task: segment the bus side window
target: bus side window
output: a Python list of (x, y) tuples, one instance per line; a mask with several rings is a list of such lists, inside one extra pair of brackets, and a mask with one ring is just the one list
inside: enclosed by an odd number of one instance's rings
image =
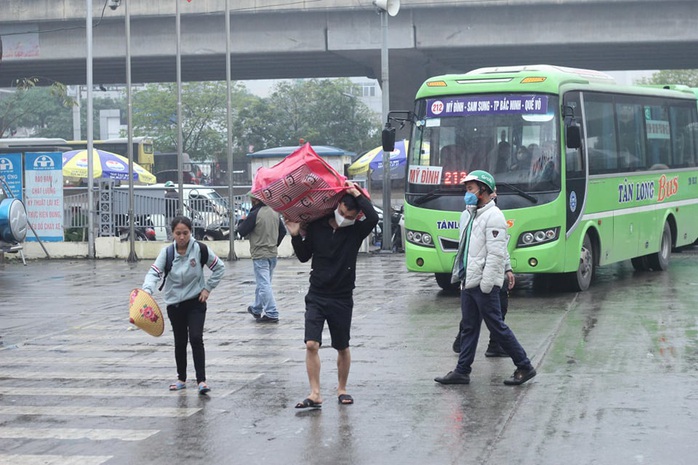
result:
[(614, 172), (618, 170), (618, 152), (616, 138), (614, 109), (611, 97), (600, 94), (584, 94), (588, 97), (585, 103), (587, 135), (589, 146), (589, 174), (596, 174)]
[(696, 131), (690, 128), (698, 123), (692, 120), (693, 113), (692, 108), (684, 107), (670, 107), (671, 125), (671, 133), (673, 160), (673, 167), (677, 168), (682, 167), (691, 167), (696, 166)]
[(646, 168), (646, 158), (643, 129), (643, 113), (642, 106), (638, 104), (626, 103), (616, 103), (616, 113), (618, 120), (618, 126), (619, 134), (618, 138), (620, 146), (619, 161), (619, 165), (620, 171), (633, 171)]

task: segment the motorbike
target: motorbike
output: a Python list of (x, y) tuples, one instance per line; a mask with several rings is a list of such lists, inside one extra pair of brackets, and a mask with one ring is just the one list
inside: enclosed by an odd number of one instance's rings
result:
[[(209, 224), (203, 231), (203, 240), (212, 241), (225, 240), (229, 240), (230, 232), (229, 221), (226, 219), (221, 222), (213, 223)], [(242, 220), (241, 218), (236, 221), (235, 234), (235, 240), (243, 239), (237, 233), (237, 228)]]
[[(404, 252), (404, 245), (402, 239), (402, 231), (404, 227), (404, 208), (402, 205), (398, 208), (391, 208), (391, 244), (393, 252)], [(382, 243), (382, 234), (383, 210), (374, 206), (374, 208), (378, 214), (379, 221), (373, 231), (371, 243), (376, 246), (380, 247)]]
[[(134, 218), (134, 241), (156, 241), (156, 232), (152, 223), (148, 216), (140, 216)], [(119, 228), (120, 239), (122, 243), (130, 240), (130, 225), (128, 224)]]

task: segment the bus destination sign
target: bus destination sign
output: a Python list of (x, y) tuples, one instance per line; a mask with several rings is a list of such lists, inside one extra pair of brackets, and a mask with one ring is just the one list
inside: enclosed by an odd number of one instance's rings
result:
[(468, 96), (427, 99), (427, 117), (432, 118), (458, 116), (504, 114), (547, 114), (548, 108), (548, 97), (544, 95), (479, 95), (475, 96)]

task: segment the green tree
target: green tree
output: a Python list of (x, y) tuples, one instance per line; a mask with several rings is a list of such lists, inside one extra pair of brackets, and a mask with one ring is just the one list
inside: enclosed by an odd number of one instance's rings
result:
[[(13, 92), (4, 95), (0, 102), (0, 137), (11, 136), (16, 129), (22, 127), (33, 128), (37, 136), (52, 136), (50, 128), (57, 124), (64, 113), (70, 115), (70, 110), (75, 103), (67, 94), (67, 89), (64, 84), (53, 81), (47, 81), (36, 77), (17, 79)], [(46, 131), (50, 135), (45, 135)]]
[(644, 78), (639, 81), (640, 84), (649, 84), (653, 85), (670, 84), (680, 84), (692, 87), (698, 87), (698, 70), (692, 69), (685, 69), (683, 70), (662, 70), (654, 74), (649, 78)]
[[(183, 144), (182, 151), (188, 153), (193, 160), (224, 158), (227, 152), (226, 95), (227, 85), (223, 82), (190, 82), (182, 85), (182, 121)], [(173, 152), (177, 150), (177, 91), (175, 83), (147, 85), (145, 89), (134, 94), (133, 101), (133, 115), (134, 133), (145, 134), (153, 137), (156, 149), (163, 152)], [(235, 84), (232, 89), (233, 113), (233, 122), (237, 117), (240, 103), (249, 100), (249, 94), (242, 84)], [(239, 154), (241, 151), (238, 141), (234, 138), (233, 142)]]
[(367, 106), (356, 97), (358, 90), (357, 86), (347, 79), (311, 79), (288, 82), (282, 82), (276, 85), (271, 96), (257, 101), (240, 112), (240, 121), (242, 129), (241, 140), (247, 145), (253, 145), (256, 150), (277, 146), (296, 145), (303, 139), (315, 145), (330, 145), (358, 152), (370, 149), (380, 144), (380, 117), (372, 112)]

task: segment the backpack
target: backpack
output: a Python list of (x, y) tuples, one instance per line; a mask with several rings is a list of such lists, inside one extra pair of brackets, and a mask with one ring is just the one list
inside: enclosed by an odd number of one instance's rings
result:
[[(161, 291), (165, 284), (166, 279), (172, 267), (174, 256), (175, 250), (175, 246), (176, 245), (172, 244), (166, 248), (166, 261), (164, 271), (163, 281), (158, 290)], [(199, 241), (195, 241), (199, 245), (200, 251), (200, 261), (202, 269), (207, 263), (209, 254), (207, 245)]]

